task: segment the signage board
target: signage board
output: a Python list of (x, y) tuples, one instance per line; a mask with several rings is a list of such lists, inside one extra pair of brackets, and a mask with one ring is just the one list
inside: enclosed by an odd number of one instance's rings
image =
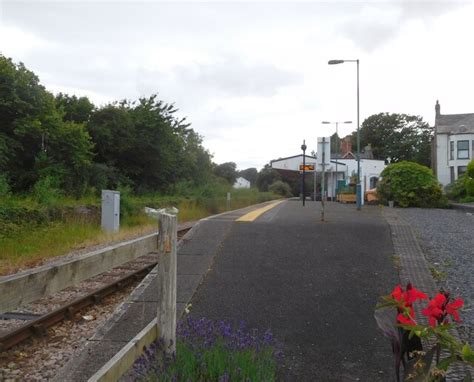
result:
[(311, 172), (315, 170), (315, 165), (311, 163), (312, 164), (305, 164), (303, 167), (303, 164), (300, 164), (299, 166), (299, 170), (302, 171)]
[(317, 146), (317, 161), (318, 167), (323, 165), (324, 164), (326, 166), (330, 164), (330, 159), (331, 155), (330, 148), (330, 137), (318, 137)]

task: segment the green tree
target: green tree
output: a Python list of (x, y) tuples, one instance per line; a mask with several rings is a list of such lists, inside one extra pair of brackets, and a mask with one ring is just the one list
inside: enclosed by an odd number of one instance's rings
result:
[(281, 180), (281, 176), (278, 172), (278, 171), (272, 168), (267, 164), (258, 174), (256, 181), (257, 188), (262, 192), (266, 192), (269, 190), (269, 186), (275, 182), (276, 181)]
[[(404, 114), (378, 113), (369, 117), (362, 123), (360, 130), (360, 141), (361, 149), (371, 143), (374, 158), (384, 160), (390, 157), (392, 162), (397, 162), (405, 160), (415, 162), (430, 167), (431, 163), (431, 142), (433, 134), (433, 128), (419, 116), (408, 115)], [(355, 131), (351, 135), (353, 147), (356, 147), (357, 132)]]
[(40, 176), (40, 171), (44, 172), (51, 171), (60, 180), (63, 187), (66, 182), (80, 183), (82, 187), (87, 181), (87, 168), (90, 163), (92, 143), (89, 136), (82, 125), (69, 122), (63, 122), (60, 113), (56, 110), (54, 97), (39, 82), (38, 77), (21, 63), (16, 65), (12, 60), (0, 55), (0, 172), (6, 174), (14, 191), (24, 191), (29, 189), (36, 183)]
[(79, 98), (74, 95), (70, 96), (68, 94), (58, 93), (55, 98), (57, 108), (63, 113), (63, 120), (68, 121), (82, 123), (88, 122), (95, 107), (93, 103), (86, 97), (79, 97)]
[(219, 177), (226, 179), (229, 183), (229, 184), (233, 185), (237, 177), (236, 163), (232, 162), (226, 162), (215, 166), (214, 170), (214, 174)]
[(134, 149), (134, 131), (133, 122), (129, 111), (125, 105), (118, 105), (107, 105), (97, 110), (93, 113), (87, 126), (88, 131), (92, 138), (95, 144), (94, 153), (94, 165), (92, 173), (93, 178), (92, 183), (95, 187), (100, 188), (108, 187), (115, 188), (120, 184), (128, 184), (132, 182), (127, 176), (128, 164), (129, 160), (136, 161), (135, 157), (143, 155), (146, 153), (137, 153)]
[(179, 134), (182, 142), (181, 158), (179, 162), (180, 173), (178, 178), (192, 181), (196, 185), (201, 185), (207, 183), (210, 179), (213, 167), (211, 154), (202, 145), (202, 137), (192, 129), (187, 129)]
[(127, 184), (133, 186), (136, 192), (161, 191), (167, 191), (180, 180), (189, 180), (196, 184), (205, 182), (210, 178), (212, 165), (210, 153), (202, 147), (202, 137), (190, 128), (184, 119), (177, 119), (174, 115), (178, 109), (159, 100), (154, 95), (148, 98), (142, 98), (135, 102), (124, 101), (108, 105), (94, 111), (87, 126), (95, 144), (96, 161), (94, 177), (96, 181), (102, 184), (105, 178), (107, 185), (115, 187), (119, 184)]
[(340, 153), (339, 145), (340, 143), (340, 138), (337, 133), (335, 133), (330, 136), (330, 137), (331, 153), (335, 154)]
[(202, 145), (202, 137), (193, 130), (185, 119), (176, 117), (177, 108), (160, 100), (154, 95), (134, 102), (123, 101), (96, 108), (87, 97), (78, 97), (60, 93), (55, 97), (40, 84), (37, 76), (22, 64), (15, 64), (11, 60), (0, 55), (0, 169), (2, 189), (10, 188), (14, 191), (27, 191), (33, 188), (37, 194), (47, 195), (49, 189), (78, 196), (82, 195), (90, 185), (100, 189), (106, 187), (133, 187), (136, 192), (160, 191), (168, 192), (180, 181), (190, 182), (191, 186), (206, 183), (213, 177), (212, 157)]

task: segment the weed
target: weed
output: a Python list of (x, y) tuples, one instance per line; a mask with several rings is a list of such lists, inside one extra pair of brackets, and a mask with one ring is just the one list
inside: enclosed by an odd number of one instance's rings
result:
[(445, 273), (441, 271), (436, 269), (434, 266), (430, 265), (428, 266), (429, 270), (433, 278), (437, 281), (441, 281), (445, 279), (446, 278), (446, 274)]
[(399, 255), (392, 255), (391, 257), (394, 268), (398, 271), (396, 272), (400, 271), (401, 267), (401, 260)]

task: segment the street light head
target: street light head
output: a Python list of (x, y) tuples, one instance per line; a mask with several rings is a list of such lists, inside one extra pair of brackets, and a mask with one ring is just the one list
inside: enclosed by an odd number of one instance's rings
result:
[(302, 152), (306, 151), (307, 147), (305, 143), (305, 140), (304, 140), (302, 146), (301, 144), (301, 149), (304, 151)]
[(331, 122), (327, 121), (322, 121), (322, 124), (331, 124)]
[(344, 63), (344, 60), (329, 60), (328, 63), (328, 65), (333, 65), (340, 64)]
[(344, 124), (352, 124), (352, 121), (345, 121)]

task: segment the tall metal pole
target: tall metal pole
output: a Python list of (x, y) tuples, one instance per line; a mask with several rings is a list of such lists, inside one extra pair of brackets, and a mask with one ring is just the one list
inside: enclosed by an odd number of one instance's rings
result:
[(362, 194), (361, 196), (362, 191), (361, 187), (360, 170), (360, 122), (359, 117), (360, 113), (359, 94), (359, 59), (356, 60), (357, 64), (357, 181), (356, 192), (357, 210), (361, 210), (362, 200), (361, 201)]
[(324, 221), (325, 207), (324, 199), (325, 185), (325, 137), (323, 137), (322, 140), (322, 175), (321, 196), (321, 221)]
[(303, 164), (302, 181), (302, 203), (304, 207), (305, 205), (305, 152), (307, 147), (304, 139), (302, 147), (301, 148), (303, 151)]
[(329, 60), (328, 63), (330, 65), (334, 65), (341, 64), (345, 62), (357, 62), (357, 159), (357, 173), (356, 196), (356, 200), (357, 210), (361, 210), (362, 201), (361, 199), (362, 193), (360, 181), (360, 131), (359, 133), (360, 127), (360, 122), (359, 117), (360, 113), (359, 98), (359, 59), (355, 60)]

